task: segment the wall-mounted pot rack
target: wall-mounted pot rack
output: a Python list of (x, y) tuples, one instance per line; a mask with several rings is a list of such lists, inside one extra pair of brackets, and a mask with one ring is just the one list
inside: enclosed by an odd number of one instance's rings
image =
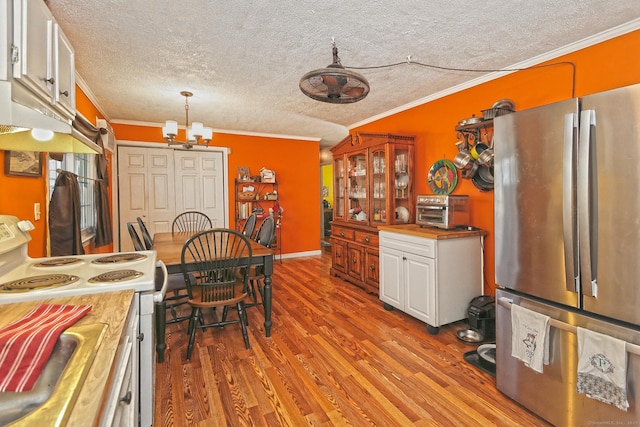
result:
[[(456, 138), (465, 140), (466, 149), (470, 150), (478, 141), (487, 143), (491, 140), (487, 138), (489, 133), (493, 128), (493, 119), (482, 119), (479, 122), (460, 126), (456, 126)], [(485, 137), (482, 136), (482, 131), (485, 131)]]
[(462, 178), (471, 179), (474, 185), (482, 191), (493, 191), (493, 119), (498, 116), (510, 113), (515, 111), (513, 102), (505, 98), (495, 103), (490, 109), (482, 110), (482, 117), (475, 117), (475, 113), (471, 118), (461, 120), (455, 128), (458, 140), (456, 144), (459, 152), (454, 160), (454, 164), (462, 173)]

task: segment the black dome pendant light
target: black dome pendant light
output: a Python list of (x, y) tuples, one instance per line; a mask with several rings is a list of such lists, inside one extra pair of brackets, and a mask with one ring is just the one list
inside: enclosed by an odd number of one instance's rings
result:
[(345, 69), (341, 64), (338, 55), (338, 49), (333, 41), (333, 63), (325, 68), (314, 70), (307, 73), (302, 77), (299, 83), (299, 87), (304, 94), (313, 99), (324, 102), (338, 104), (354, 103), (365, 98), (370, 90), (368, 81), (361, 75), (355, 72)]

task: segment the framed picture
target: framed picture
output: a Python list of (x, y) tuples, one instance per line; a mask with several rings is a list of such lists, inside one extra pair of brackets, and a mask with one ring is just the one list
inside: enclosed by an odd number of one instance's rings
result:
[(4, 167), (5, 175), (12, 176), (40, 177), (42, 174), (42, 164), (43, 154), (40, 152), (18, 151), (5, 151), (5, 162)]
[(239, 167), (237, 168), (238, 174), (238, 181), (251, 181), (249, 169), (248, 167)]

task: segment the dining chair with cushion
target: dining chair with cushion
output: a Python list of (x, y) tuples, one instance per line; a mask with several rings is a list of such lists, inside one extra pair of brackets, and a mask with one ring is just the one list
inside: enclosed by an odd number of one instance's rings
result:
[(142, 236), (142, 237), (146, 250), (151, 250), (153, 245), (153, 240), (146, 226), (146, 225), (141, 217), (137, 217), (137, 222), (139, 226)]
[[(212, 327), (223, 327), (230, 324), (240, 323), (242, 333), (246, 349), (250, 348), (247, 326), (248, 324), (244, 301), (247, 297), (249, 267), (251, 263), (252, 254), (251, 243), (248, 238), (235, 230), (225, 229), (211, 229), (199, 233), (188, 239), (183, 247), (181, 255), (181, 265), (188, 292), (188, 302), (192, 309), (188, 330), (189, 340), (187, 351), (187, 361), (191, 358), (197, 329), (204, 329)], [(216, 318), (208, 323), (205, 319), (203, 309), (215, 309), (221, 307), (223, 312), (211, 310), (207, 311)], [(231, 320), (226, 319), (231, 306), (237, 309), (238, 318)], [(195, 281), (189, 281), (189, 273), (193, 273)]]
[(253, 213), (252, 213), (245, 221), (241, 230), (241, 234), (245, 235), (246, 236), (250, 239), (252, 239), (255, 229), (257, 221), (257, 214)]
[(206, 214), (196, 211), (186, 211), (177, 216), (172, 223), (172, 232), (193, 232), (206, 230), (212, 228), (212, 221)]
[[(248, 282), (249, 286), (248, 292), (253, 301), (254, 302), (246, 304), (247, 307), (250, 307), (262, 304), (263, 294), (264, 268), (261, 266), (255, 266), (250, 269)], [(267, 216), (261, 223), (254, 237), (255, 241), (266, 247), (271, 247), (275, 234), (275, 229), (276, 225), (273, 216)], [(257, 298), (256, 287), (261, 298), (259, 302)]]
[(135, 229), (134, 224), (133, 222), (129, 222), (128, 224), (127, 222), (127, 229), (130, 235), (134, 248), (135, 251), (140, 251), (145, 250), (145, 248), (140, 237)]

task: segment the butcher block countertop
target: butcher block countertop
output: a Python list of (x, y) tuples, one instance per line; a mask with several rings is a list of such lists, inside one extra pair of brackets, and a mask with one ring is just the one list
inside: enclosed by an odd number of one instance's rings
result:
[(471, 230), (463, 229), (447, 230), (434, 227), (421, 227), (416, 224), (402, 224), (400, 225), (384, 225), (378, 226), (378, 230), (405, 234), (437, 240), (461, 238), (480, 236), (486, 236), (487, 232), (479, 229)]
[(81, 390), (69, 419), (67, 426), (80, 426), (84, 427), (93, 425), (98, 421), (96, 417), (100, 414), (105, 392), (109, 385), (111, 369), (116, 355), (128, 312), (133, 299), (133, 290), (103, 293), (68, 297), (54, 298), (0, 305), (0, 327), (3, 327), (25, 316), (31, 310), (41, 303), (56, 304), (83, 305), (92, 304), (92, 310), (72, 326), (103, 323), (108, 325), (101, 343)]

